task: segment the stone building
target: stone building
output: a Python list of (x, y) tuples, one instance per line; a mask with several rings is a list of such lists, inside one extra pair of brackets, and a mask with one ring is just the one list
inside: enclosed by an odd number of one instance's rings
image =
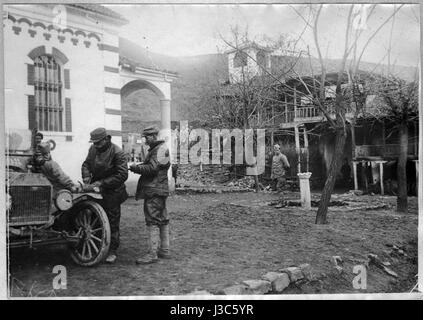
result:
[[(135, 66), (125, 61), (119, 54), (119, 41), (120, 27), (129, 22), (117, 13), (103, 6), (95, 4), (68, 4), (62, 5), (42, 4), (4, 5), (3, 23), (4, 27), (4, 72), (6, 132), (10, 138), (35, 129), (42, 132), (45, 140), (51, 139), (56, 142), (56, 149), (51, 153), (53, 157), (73, 179), (77, 180), (80, 176), (80, 168), (89, 147), (89, 132), (97, 127), (104, 127), (111, 133), (113, 142), (122, 146), (122, 122), (121, 97), (138, 90), (148, 89), (155, 93), (160, 101), (161, 126), (165, 135), (169, 134), (171, 111), (171, 84), (177, 75), (171, 72)], [(15, 142), (13, 148), (22, 152), (29, 147)]]

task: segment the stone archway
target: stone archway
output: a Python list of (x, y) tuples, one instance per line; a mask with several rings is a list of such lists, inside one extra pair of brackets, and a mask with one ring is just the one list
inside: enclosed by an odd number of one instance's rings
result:
[(149, 74), (138, 72), (137, 68), (134, 72), (123, 70), (121, 70), (120, 75), (122, 83), (121, 90), (121, 96), (124, 97), (138, 90), (148, 89), (155, 93), (160, 101), (160, 111), (161, 127), (163, 138), (170, 138), (171, 120), (171, 82), (178, 77), (174, 74), (170, 74), (162, 72), (152, 71), (150, 69)]
[[(172, 154), (171, 149), (171, 82), (177, 78), (176, 74), (173, 74), (146, 69), (141, 68), (137, 68), (128, 70), (124, 68), (120, 69), (121, 88), (120, 92), (122, 98), (126, 97), (132, 93), (141, 90), (147, 89), (151, 91), (159, 98), (160, 104), (160, 138), (166, 140), (171, 155)], [(174, 181), (172, 178), (172, 172), (170, 167), (168, 174), (169, 180), (169, 187), (172, 192), (174, 189)]]

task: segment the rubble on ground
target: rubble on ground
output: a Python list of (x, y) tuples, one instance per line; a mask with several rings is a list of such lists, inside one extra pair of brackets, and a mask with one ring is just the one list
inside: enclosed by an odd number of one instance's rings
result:
[(398, 274), (386, 266), (386, 263), (382, 262), (377, 255), (373, 254), (368, 254), (369, 262), (369, 264), (372, 264), (381, 269), (386, 273), (393, 277), (398, 278)]
[(282, 269), (277, 272), (271, 271), (263, 275), (261, 279), (248, 280), (242, 281), (242, 283), (227, 287), (219, 291), (218, 294), (227, 295), (256, 294), (256, 295), (269, 294), (279, 294), (281, 293), (292, 284), (299, 282), (305, 282), (314, 281), (316, 278), (310, 265), (305, 263), (298, 266), (294, 266)]

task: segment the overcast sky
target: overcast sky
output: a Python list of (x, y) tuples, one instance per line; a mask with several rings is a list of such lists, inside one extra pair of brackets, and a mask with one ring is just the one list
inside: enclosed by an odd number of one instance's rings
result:
[[(151, 51), (172, 56), (183, 56), (215, 53), (226, 49), (219, 36), (230, 39), (230, 29), (236, 25), (241, 31), (248, 27), (249, 36), (252, 40), (258, 39), (263, 35), (274, 38), (281, 34), (287, 34), (296, 39), (304, 28), (305, 23), (297, 14), (293, 8), (287, 5), (155, 5), (146, 4), (142, 5), (107, 5), (112, 9), (126, 17), (130, 23), (123, 27), (121, 35)], [(392, 39), (392, 61), (399, 65), (416, 66), (419, 61), (420, 39), (419, 9), (417, 5), (405, 5), (395, 17)], [(337, 5), (332, 4), (324, 6), (318, 23), (319, 37), (323, 53), (329, 58), (340, 58), (343, 49), (347, 16), (349, 5)], [(387, 50), (392, 22), (385, 25), (371, 42), (363, 57), (364, 61), (379, 63), (383, 59)], [(378, 27), (394, 10), (394, 5), (378, 5), (373, 16), (367, 21), (361, 45), (368, 39), (368, 35)], [(309, 45), (312, 55), (317, 56), (311, 30), (309, 27), (303, 34), (300, 44), (304, 47)], [(297, 10), (307, 16), (307, 11), (305, 7), (296, 5)]]

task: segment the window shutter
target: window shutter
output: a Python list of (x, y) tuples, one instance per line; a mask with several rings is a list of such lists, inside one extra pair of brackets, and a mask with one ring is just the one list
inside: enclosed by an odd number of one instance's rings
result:
[(34, 95), (29, 95), (28, 98), (28, 127), (31, 131), (32, 130), (37, 127), (36, 122), (35, 103)]
[(71, 109), (71, 101), (69, 98), (65, 98), (65, 128), (66, 132), (71, 132), (72, 130), (72, 126)]
[(32, 64), (27, 64), (27, 84), (30, 85), (34, 85), (35, 73), (35, 66)]
[(65, 89), (70, 89), (70, 70), (68, 69), (64, 69), (64, 81)]

